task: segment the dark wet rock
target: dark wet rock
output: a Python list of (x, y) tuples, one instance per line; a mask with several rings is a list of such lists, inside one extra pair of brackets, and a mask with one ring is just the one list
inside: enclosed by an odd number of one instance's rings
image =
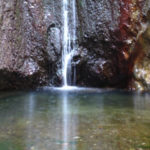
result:
[(77, 2), (78, 12), (78, 41), (79, 47), (78, 54), (76, 54), (74, 60), (76, 61), (77, 75), (77, 84), (83, 86), (110, 87), (127, 87), (128, 81), (130, 77), (129, 72), (129, 60), (131, 52), (130, 51), (134, 45), (138, 35), (142, 29), (141, 24), (143, 21), (143, 16), (145, 12), (144, 5), (146, 5), (146, 1), (116, 0), (117, 1), (103, 0), (99, 0), (95, 1), (91, 0), (86, 1), (82, 0)]
[(0, 90), (11, 89), (30, 88), (34, 88), (38, 86), (51, 85), (61, 85), (61, 74), (60, 70), (61, 66), (61, 46), (60, 41), (61, 27), (61, 1), (59, 0), (57, 2), (53, 0), (17, 0), (1, 0), (0, 3)]
[(48, 74), (49, 62), (47, 53), (46, 48), (47, 42), (46, 38), (47, 30), (43, 21), (44, 16), (43, 9), (42, 0), (26, 0), (22, 1), (16, 0), (1, 0), (0, 5), (0, 45), (0, 90), (9, 89), (28, 88), (32, 88), (44, 85), (48, 83)]
[(60, 72), (61, 68), (61, 31), (59, 27), (54, 24), (52, 24), (48, 29), (47, 47), (47, 51), (49, 60), (50, 60), (52, 65), (51, 68), (52, 71), (51, 74), (52, 75), (50, 81), (51, 85), (59, 86), (61, 82), (61, 70)]
[[(77, 83), (80, 82), (80, 85), (85, 86), (94, 86), (94, 87), (99, 85), (100, 86), (113, 85), (113, 82), (115, 82), (114, 75), (115, 73), (117, 76), (117, 71), (115, 67), (112, 68), (112, 63), (116, 64), (110, 60), (108, 60), (103, 57), (96, 57), (89, 54), (87, 49), (82, 47), (74, 57), (74, 61), (76, 64), (77, 79)], [(117, 60), (112, 60), (115, 61)]]
[(62, 2), (61, 0), (57, 0), (57, 2), (54, 0), (45, 0), (43, 1), (44, 5), (45, 17), (45, 21), (47, 29), (47, 45), (46, 50), (48, 54), (48, 58), (51, 63), (50, 64), (49, 72), (50, 76), (49, 83), (50, 86), (61, 86), (62, 82), (61, 65), (62, 45), (61, 44), (62, 38), (61, 40), (62, 34)]

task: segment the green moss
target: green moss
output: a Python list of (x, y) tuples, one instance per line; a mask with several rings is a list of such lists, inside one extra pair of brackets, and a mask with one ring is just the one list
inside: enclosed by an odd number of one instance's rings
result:
[(137, 148), (147, 149), (150, 150), (150, 145), (141, 145), (137, 146)]
[(0, 141), (0, 150), (23, 150), (23, 148), (19, 145), (17, 145), (13, 143), (10, 141)]

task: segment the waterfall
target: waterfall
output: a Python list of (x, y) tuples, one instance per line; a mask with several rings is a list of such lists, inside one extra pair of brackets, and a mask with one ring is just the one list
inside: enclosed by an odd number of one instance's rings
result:
[(62, 11), (63, 17), (62, 15), (63, 25), (63, 30), (62, 47), (62, 69), (63, 83), (63, 87), (67, 87), (72, 84), (72, 74), (76, 75), (72, 72), (75, 70), (71, 70), (71, 61), (74, 53), (76, 49), (76, 1), (74, 0), (63, 0), (63, 7)]

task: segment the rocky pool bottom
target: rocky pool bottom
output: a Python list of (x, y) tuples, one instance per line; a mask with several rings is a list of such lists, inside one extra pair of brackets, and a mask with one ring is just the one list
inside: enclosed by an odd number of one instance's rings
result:
[(141, 150), (146, 149), (150, 150), (150, 93), (141, 94), (122, 91), (88, 90), (76, 90), (72, 91), (52, 90), (39, 90), (41, 91), (23, 92), (8, 92), (0, 93), (0, 150)]

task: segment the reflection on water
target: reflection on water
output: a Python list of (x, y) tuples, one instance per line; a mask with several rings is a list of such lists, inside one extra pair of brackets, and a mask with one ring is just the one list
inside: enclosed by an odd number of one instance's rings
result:
[(63, 111), (62, 113), (63, 123), (63, 140), (64, 144), (63, 142), (63, 148), (64, 150), (69, 149), (66, 147), (68, 147), (69, 129), (70, 131), (68, 124), (70, 120), (69, 115), (69, 110), (68, 101), (66, 93), (63, 95), (63, 103), (62, 107)]
[(0, 100), (0, 150), (139, 150), (150, 149), (150, 96), (148, 93), (144, 94), (139, 94), (126, 92), (112, 91), (93, 91), (74, 91), (50, 90), (52, 91), (29, 92), (1, 93)]
[[(76, 123), (78, 122), (77, 117), (71, 110), (71, 107), (69, 103), (68, 94), (66, 91), (64, 94), (63, 92), (62, 99), (62, 116), (63, 120), (62, 125), (63, 123), (63, 129), (62, 127), (63, 132), (62, 139), (63, 139), (62, 144), (63, 147), (62, 150), (70, 150), (68, 149), (76, 150), (75, 138), (77, 138), (76, 133), (77, 135), (77, 129), (76, 129), (78, 124)], [(77, 108), (77, 105), (76, 106)], [(77, 109), (76, 110), (77, 112)]]

